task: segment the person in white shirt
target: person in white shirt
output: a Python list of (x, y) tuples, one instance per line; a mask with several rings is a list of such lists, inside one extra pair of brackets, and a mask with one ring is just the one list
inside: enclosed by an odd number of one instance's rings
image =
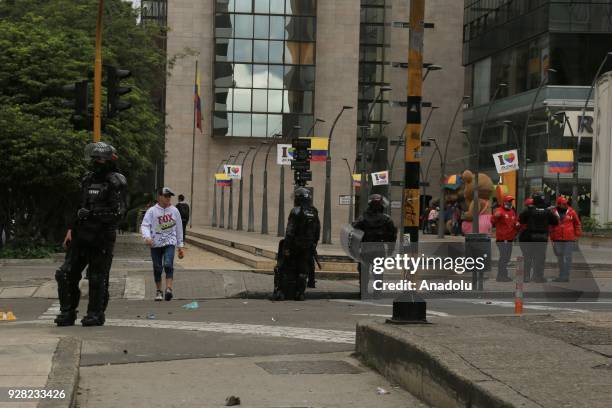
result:
[[(177, 246), (179, 258), (184, 257), (183, 249), (184, 245), (183, 240), (183, 231), (180, 213), (176, 207), (171, 204), (171, 197), (175, 195), (168, 187), (164, 187), (159, 190), (157, 204), (147, 210), (141, 225), (141, 232), (147, 246), (151, 247), (151, 255), (153, 263), (154, 276), (157, 289), (155, 300), (160, 301), (164, 299), (169, 302), (173, 296), (173, 273), (174, 253)], [(166, 285), (165, 296), (162, 290), (162, 271), (165, 271), (166, 277)]]

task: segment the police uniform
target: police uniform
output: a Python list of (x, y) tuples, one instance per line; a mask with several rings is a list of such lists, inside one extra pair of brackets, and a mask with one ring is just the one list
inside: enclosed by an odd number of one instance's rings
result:
[[(524, 280), (529, 281), (531, 276), (535, 282), (545, 282), (544, 275), (544, 270), (547, 244), (549, 231), (549, 227), (558, 224), (558, 219), (547, 207), (542, 193), (535, 193), (533, 196), (533, 205), (530, 205), (520, 213), (519, 220), (522, 231), (519, 237), (524, 258)], [(533, 268), (533, 275), (530, 274)]]
[(81, 200), (76, 220), (71, 226), (72, 232), (72, 240), (64, 263), (56, 273), (56, 278), (58, 285), (58, 295), (60, 302), (60, 313), (55, 321), (58, 326), (73, 325), (75, 320), (80, 297), (79, 283), (83, 269), (88, 265), (89, 289), (89, 301), (87, 314), (82, 321), (83, 326), (103, 325), (105, 320), (104, 314), (109, 300), (108, 286), (118, 223), (125, 210), (125, 193), (127, 186), (126, 178), (116, 170), (114, 162), (116, 156), (114, 148), (102, 142), (98, 142), (87, 146), (88, 155), (92, 160), (93, 171), (86, 174), (81, 183)]
[[(314, 286), (314, 259), (316, 248), (320, 235), (320, 220), (318, 215), (318, 211), (311, 203), (310, 191), (305, 188), (301, 187), (295, 191), (295, 206), (291, 211), (288, 220), (284, 243), (285, 250), (288, 250), (291, 264), (295, 266), (298, 276), (307, 276), (310, 288)], [(303, 288), (297, 291), (303, 293)]]

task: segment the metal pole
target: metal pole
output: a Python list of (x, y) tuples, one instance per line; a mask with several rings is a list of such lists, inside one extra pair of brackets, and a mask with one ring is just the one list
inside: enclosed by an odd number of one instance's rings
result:
[[(579, 172), (578, 149), (578, 144), (575, 145), (574, 164), (573, 172), (572, 195), (572, 206), (577, 208), (578, 204), (578, 179), (579, 175), (578, 170)], [(569, 127), (572, 138), (576, 143), (575, 135), (573, 129), (573, 128), (569, 119), (564, 111), (565, 122)]]
[[(479, 233), (479, 196), (478, 198), (479, 188), (480, 155), (476, 160), (476, 171), (474, 177), (473, 199), (472, 224), (472, 233)], [(493, 97), (488, 106), (485, 116), (481, 125), (477, 146), (477, 154), (479, 151), (482, 138), (486, 126), (486, 122), (490, 113), (492, 107), (501, 89), (508, 85), (504, 83), (500, 83), (497, 87), (493, 96)]]
[[(228, 220), (227, 230), (232, 230), (233, 228), (233, 179), (230, 179), (229, 199)], [(239, 156), (245, 152), (243, 151), (239, 151), (235, 157), (234, 162), (230, 164), (236, 164), (236, 160), (237, 161)]]
[[(224, 202), (224, 193), (225, 189), (223, 186), (221, 189), (221, 193), (220, 214), (220, 220), (219, 227), (224, 229), (225, 225)], [(229, 164), (231, 160), (231, 159), (237, 157), (234, 155), (230, 155), (226, 161), (227, 164)], [(231, 180), (230, 178), (230, 182), (231, 184)]]
[[(402, 198), (402, 234), (410, 234), (410, 242), (417, 244), (418, 240), (420, 205), (419, 195), (420, 191), (419, 184), (421, 145), (421, 107), (422, 101), (424, 28), (425, 0), (410, 0), (410, 27), (408, 57), (408, 74), (406, 128), (405, 161), (404, 188)], [(409, 218), (404, 217), (404, 214), (411, 214)]]
[[(527, 114), (524, 127), (523, 129), (521, 145), (521, 164), (520, 162), (521, 172), (518, 182), (519, 187), (518, 190), (518, 198), (517, 209), (519, 203), (522, 207), (524, 205), (527, 171), (527, 135), (529, 122), (535, 106), (538, 97), (541, 90), (548, 80), (548, 75), (542, 78), (542, 79), (534, 97), (530, 109)], [(549, 69), (548, 72), (557, 72), (553, 69)]]
[(263, 183), (262, 211), (262, 221), (261, 234), (268, 234), (268, 216), (267, 193), (267, 166), (269, 154), (271, 149), (274, 145), (274, 143), (271, 143), (267, 150), (265, 158), (264, 166)]
[[(192, 227), (195, 201), (193, 197), (194, 187), (195, 160), (195, 139), (196, 119), (197, 107), (194, 99), (193, 123), (192, 140), (191, 174), (190, 191), (191, 211), (191, 216), (189, 220), (189, 226)], [(198, 77), (198, 60), (196, 60), (195, 71), (195, 78), (194, 83), (198, 84), (197, 83)]]
[(253, 192), (254, 186), (254, 163), (256, 158), (259, 151), (263, 145), (268, 144), (264, 140), (258, 147), (255, 152), (251, 162), (251, 166), (249, 178), (250, 189), (249, 190), (249, 196), (248, 219), (248, 232), (254, 232), (254, 190)]
[[(280, 173), (279, 194), (279, 206), (277, 228), (277, 237), (283, 237), (285, 233), (285, 206), (284, 208), (285, 201), (284, 197), (285, 185), (285, 166), (281, 165)], [(300, 130), (302, 128), (299, 126), (293, 126), (291, 135), (292, 137), (296, 130)], [(282, 139), (285, 140), (285, 138)]]
[[(236, 230), (243, 231), (243, 215), (242, 217), (243, 209), (243, 177), (241, 176), (239, 187), (239, 202), (238, 207), (237, 226)], [(251, 146), (250, 146), (246, 153), (244, 157), (241, 165), (242, 169), (242, 173), (244, 173), (244, 166), (247, 158), (250, 152), (256, 148)]]
[(361, 149), (361, 157), (360, 166), (361, 170), (360, 191), (360, 202), (359, 213), (363, 213), (365, 211), (367, 200), (367, 186), (366, 163), (366, 157), (365, 146), (366, 134), (369, 130), (369, 126), (361, 126), (362, 132)]
[(320, 122), (323, 123), (325, 122), (325, 120), (318, 118), (316, 118), (315, 121), (307, 133), (307, 136), (305, 137), (309, 138), (312, 137), (316, 124)]
[[(332, 224), (331, 221), (331, 145), (333, 133), (336, 125), (343, 112), (348, 109), (352, 109), (352, 106), (343, 106), (333, 122), (328, 138), (328, 150), (326, 160), (325, 186), (324, 207), (323, 232), (323, 238), (322, 243), (327, 244), (332, 244), (331, 235)], [(351, 176), (351, 184), (352, 182), (352, 174)], [(349, 214), (349, 219), (352, 218)], [(350, 165), (349, 167), (349, 173), (350, 171)]]
[(349, 213), (348, 218), (348, 223), (350, 224), (354, 221), (353, 215), (354, 199), (354, 195), (353, 180), (351, 168), (347, 159), (343, 157), (343, 159), (346, 163), (349, 175), (349, 179), (350, 183), (349, 185), (350, 199)]
[(104, 5), (104, 0), (99, 0), (97, 17), (96, 22), (95, 56), (94, 73), (94, 105), (93, 142), (99, 142), (101, 137), (101, 104), (102, 96), (101, 92), (102, 74), (102, 28)]
[[(215, 180), (214, 186), (213, 201), (213, 210), (211, 224), (212, 228), (217, 226), (217, 191), (216, 178)], [(222, 160), (217, 167), (215, 173), (219, 172), (220, 167), (221, 167), (226, 160)]]

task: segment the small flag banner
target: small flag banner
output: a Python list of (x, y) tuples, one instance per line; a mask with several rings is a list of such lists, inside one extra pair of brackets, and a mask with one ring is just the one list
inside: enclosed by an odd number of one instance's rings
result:
[(547, 149), (547, 160), (548, 171), (551, 173), (572, 173), (573, 169), (574, 161), (573, 150), (569, 149)]
[(372, 180), (372, 184), (375, 186), (382, 185), (388, 185), (389, 183), (388, 170), (379, 172), (373, 173), (371, 173)]
[[(553, 188), (544, 183), (543, 186), (543, 191), (555, 196), (557, 195), (557, 191)], [(591, 193), (584, 193), (586, 194), (582, 194), (578, 195), (578, 201), (590, 201), (591, 197)], [(567, 198), (565, 199), (569, 199), (572, 197), (570, 196), (561, 194), (561, 196)]]
[(311, 154), (311, 161), (326, 161), (327, 157), (328, 149), (328, 137), (311, 137), (311, 149), (310, 147)]
[(455, 190), (457, 190), (462, 184), (462, 180), (461, 175), (458, 175), (454, 174), (456, 175), (451, 175), (447, 176), (444, 182), (444, 187), (448, 189)]
[(242, 175), (242, 166), (240, 165), (224, 165), (224, 168), (225, 172), (230, 179), (240, 180)]
[(498, 174), (502, 174), (508, 172), (515, 171), (519, 169), (518, 162), (518, 153), (517, 149), (496, 153), (492, 155)]
[(278, 144), (277, 147), (277, 164), (280, 165), (289, 165), (291, 164), (292, 154), (292, 145), (290, 144)]
[(352, 176), (353, 182), (353, 186), (356, 187), (360, 187), (361, 185), (361, 174), (353, 174)]
[(216, 173), (215, 176), (215, 181), (217, 186), (225, 187), (226, 186), (230, 186), (232, 181), (227, 174), (223, 173)]

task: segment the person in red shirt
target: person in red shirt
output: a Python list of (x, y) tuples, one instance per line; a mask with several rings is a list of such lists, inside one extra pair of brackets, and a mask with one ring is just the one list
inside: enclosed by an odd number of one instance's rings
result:
[(555, 282), (568, 282), (572, 263), (572, 254), (575, 246), (575, 242), (582, 232), (580, 218), (574, 209), (568, 205), (568, 200), (562, 196), (557, 199), (557, 205), (553, 210), (553, 214), (559, 218), (558, 225), (551, 227), (549, 236), (552, 242), (554, 252), (558, 259), (559, 269), (559, 277), (554, 279)]
[(507, 266), (511, 258), (513, 243), (517, 235), (519, 228), (518, 219), (516, 211), (512, 205), (514, 198), (510, 195), (506, 195), (503, 199), (503, 204), (495, 209), (492, 219), (492, 223), (496, 230), (496, 242), (499, 250), (498, 273), (496, 280), (499, 282), (507, 282), (512, 280), (508, 275)]

